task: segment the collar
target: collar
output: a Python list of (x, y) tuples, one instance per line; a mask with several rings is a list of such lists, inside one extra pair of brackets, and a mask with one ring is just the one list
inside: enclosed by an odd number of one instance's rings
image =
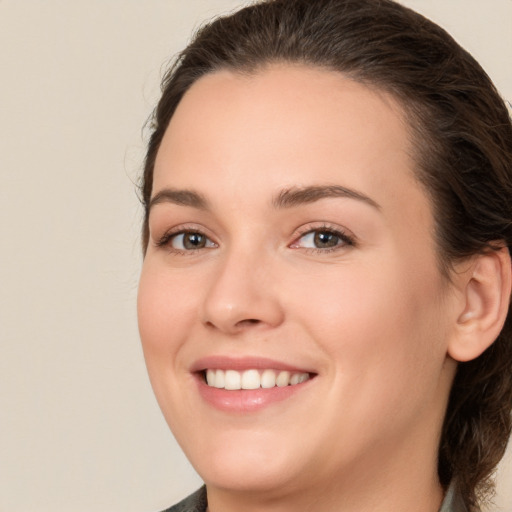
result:
[(455, 482), (452, 482), (449, 487), (447, 491), (441, 507), (439, 512), (468, 512), (466, 507), (460, 495), (457, 491)]

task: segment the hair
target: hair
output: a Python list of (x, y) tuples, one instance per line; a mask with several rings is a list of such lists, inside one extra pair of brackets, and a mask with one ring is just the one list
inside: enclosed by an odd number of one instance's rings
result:
[[(323, 68), (339, 72), (358, 82), (391, 94), (402, 107), (409, 124), (414, 145), (415, 173), (430, 197), (436, 223), (435, 241), (438, 251), (441, 271), (449, 278), (454, 263), (484, 252), (512, 246), (512, 123), (504, 102), (480, 65), (446, 31), (417, 13), (391, 0), (264, 0), (213, 21), (199, 30), (190, 44), (178, 57), (163, 79), (162, 96), (151, 119), (150, 135), (141, 186), (144, 207), (143, 246), (145, 251), (149, 240), (148, 207), (152, 190), (154, 162), (165, 131), (183, 95), (200, 77), (218, 70), (229, 70), (240, 73), (255, 73), (273, 63), (289, 63)], [(475, 360), (459, 364), (450, 395), (438, 453), (438, 476), (443, 487), (455, 481), (468, 510), (479, 510), (479, 504), (492, 493), (492, 474), (503, 455), (511, 432), (512, 388), (512, 322), (510, 308), (505, 325), (494, 344)]]

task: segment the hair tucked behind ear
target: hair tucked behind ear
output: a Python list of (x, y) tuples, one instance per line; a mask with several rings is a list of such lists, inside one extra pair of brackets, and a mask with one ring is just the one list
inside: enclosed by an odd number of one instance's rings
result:
[[(391, 93), (401, 104), (408, 116), (416, 151), (417, 175), (431, 197), (437, 228), (435, 235), (439, 254), (440, 267), (448, 278), (453, 262), (496, 247), (496, 241), (510, 249), (512, 245), (512, 125), (504, 104), (490, 80), (477, 62), (442, 29), (418, 14), (390, 0), (267, 0), (243, 9), (230, 16), (218, 19), (200, 30), (164, 78), (162, 96), (154, 115), (143, 178), (142, 193), (146, 211), (143, 233), (144, 248), (148, 242), (147, 207), (151, 194), (155, 158), (166, 128), (181, 98), (198, 78), (219, 69), (228, 69), (243, 73), (251, 73), (272, 62), (283, 61), (323, 67), (340, 72), (357, 81)], [(489, 477), (504, 453), (511, 429), (512, 387), (512, 327), (510, 311), (505, 327), (493, 346), (476, 360), (460, 364), (453, 386), (439, 449), (439, 475), (442, 485), (456, 479), (468, 509), (477, 510), (479, 500), (490, 487)]]

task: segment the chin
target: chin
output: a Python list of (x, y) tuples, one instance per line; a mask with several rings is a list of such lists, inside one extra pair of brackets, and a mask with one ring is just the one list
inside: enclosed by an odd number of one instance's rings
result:
[(227, 435), (224, 443), (218, 442), (209, 444), (207, 448), (186, 451), (189, 459), (194, 467), (205, 483), (209, 486), (243, 492), (270, 492), (275, 489), (282, 489), (287, 487), (297, 478), (296, 469), (301, 466), (300, 461), (296, 460), (295, 453), (281, 443), (272, 442), (263, 444), (243, 437), (235, 435)]

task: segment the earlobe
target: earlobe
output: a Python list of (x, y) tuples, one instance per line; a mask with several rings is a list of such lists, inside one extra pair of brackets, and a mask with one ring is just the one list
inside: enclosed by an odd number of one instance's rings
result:
[(495, 251), (489, 251), (474, 258), (469, 269), (463, 273), (463, 297), (462, 306), (457, 318), (455, 329), (455, 335), (449, 340), (448, 353), (453, 359), (462, 362), (474, 359), (483, 353), (496, 339), (502, 329), (508, 313), (511, 291), (512, 271), (509, 250), (505, 247)]

